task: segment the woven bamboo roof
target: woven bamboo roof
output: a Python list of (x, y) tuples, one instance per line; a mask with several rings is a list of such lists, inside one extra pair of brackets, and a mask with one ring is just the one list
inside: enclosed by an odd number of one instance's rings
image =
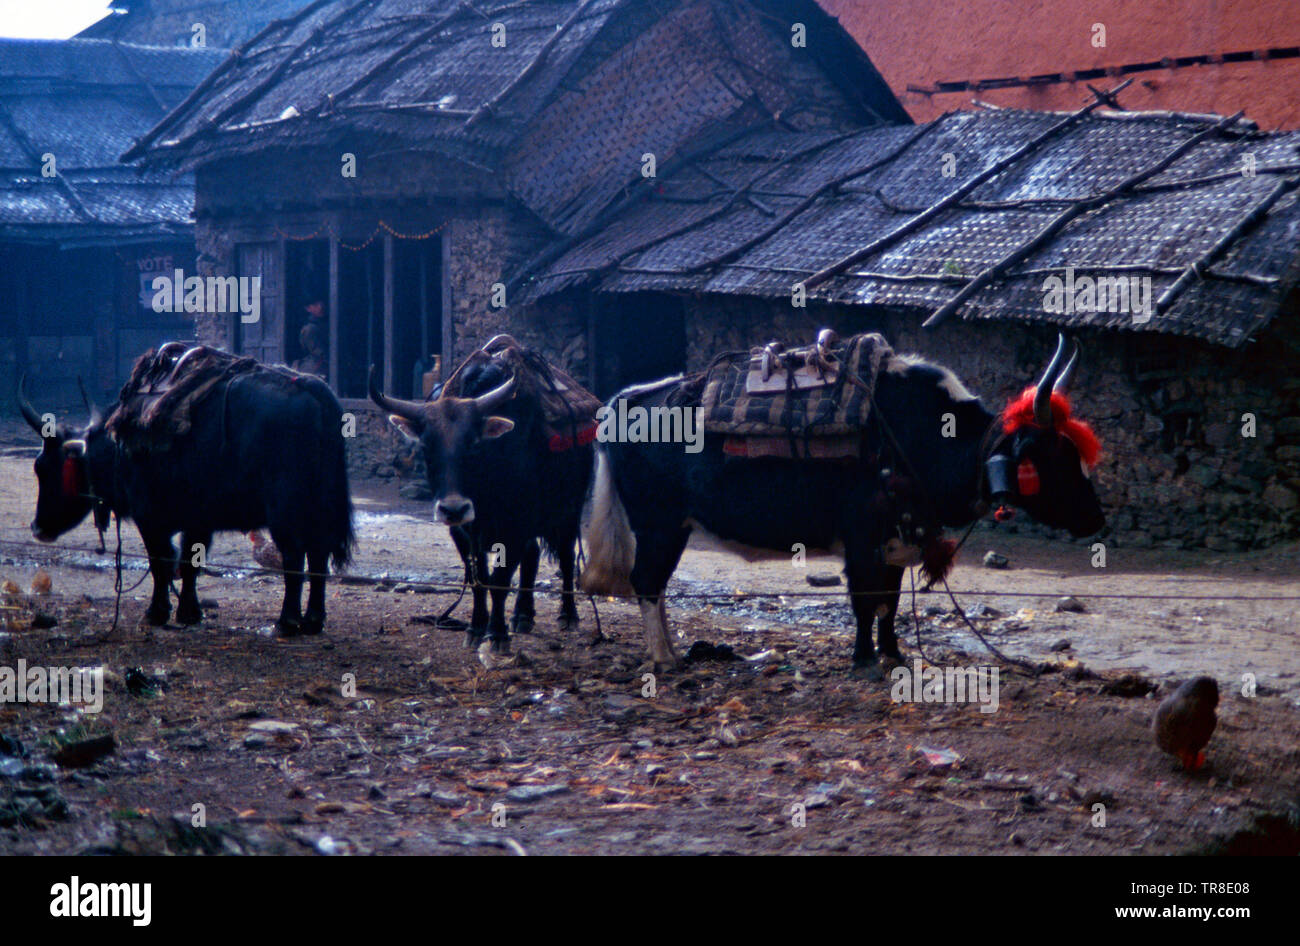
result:
[[(1236, 119), (1115, 112), (1048, 113), (998, 110), (952, 113), (924, 126), (871, 128), (840, 135), (768, 131), (749, 134), (667, 175), (619, 213), (515, 275), (530, 300), (581, 284), (607, 293), (652, 290), (790, 299), (795, 284), (804, 282), (811, 300), (912, 309), (927, 317), (1017, 321), (1174, 333), (1237, 348), (1274, 317), (1300, 278), (1300, 133), (1262, 133)], [(1050, 312), (1045, 310), (1045, 279), (1064, 276), (1068, 266), (1078, 275), (1151, 278), (1151, 320), (1137, 322), (1131, 312)]]
[[(0, 39), (0, 239), (33, 242), (93, 243), (190, 233), (194, 190), (192, 178), (122, 166), (117, 158), (133, 137), (142, 133), (178, 102), (225, 56), (222, 51), (135, 46), (96, 40), (34, 40)], [(57, 176), (42, 175), (46, 155), (53, 156)]]
[[(224, 63), (193, 95), (147, 135), (125, 157), (189, 167), (269, 149), (303, 149), (349, 142), (351, 151), (409, 148), (443, 154), (495, 175), (548, 225), (563, 233), (578, 232), (637, 175), (644, 151), (669, 161), (680, 141), (737, 121), (752, 126), (779, 113), (793, 126), (852, 126), (911, 121), (860, 48), (813, 0), (500, 0), (471, 4), (454, 0), (316, 0), (291, 17), (271, 24)], [(796, 50), (791, 44), (791, 22), (806, 23), (809, 46)]]

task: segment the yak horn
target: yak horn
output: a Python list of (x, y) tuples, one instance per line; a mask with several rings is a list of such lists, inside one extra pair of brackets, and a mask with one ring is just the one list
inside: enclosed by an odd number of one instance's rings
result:
[(423, 404), (415, 402), (401, 400), (387, 397), (380, 391), (376, 381), (376, 370), (373, 364), (369, 368), (368, 381), (369, 397), (384, 411), (397, 415), (411, 421), (419, 421), (423, 415)]
[(100, 408), (89, 396), (83, 380), (79, 374), (77, 380), (82, 398), (90, 418), (90, 428), (98, 427), (103, 421), (103, 414)]
[(498, 408), (512, 397), (513, 397), (517, 383), (517, 376), (513, 375), (505, 383), (486, 393), (473, 399), (476, 408), (480, 414), (485, 415)]
[(508, 334), (502, 333), (493, 337), (481, 347), (482, 352), (491, 354), (497, 348), (507, 349), (512, 348), (521, 348), (519, 342), (512, 336)]
[(1054, 382), (1060, 374), (1064, 365), (1064, 356), (1067, 343), (1063, 333), (1058, 333), (1058, 344), (1054, 354), (1037, 385), (1034, 401), (1034, 416), (1037, 426), (1050, 428), (1053, 423), (1050, 400)]
[(1053, 390), (1064, 394), (1068, 392), (1074, 371), (1078, 363), (1081, 347), (1077, 340), (1073, 340), (1073, 349), (1069, 360), (1053, 383)]
[(26, 373), (20, 379), (17, 395), (17, 402), (23, 417), (38, 434), (42, 433), (43, 424), (39, 415), (27, 397), (25, 391)]

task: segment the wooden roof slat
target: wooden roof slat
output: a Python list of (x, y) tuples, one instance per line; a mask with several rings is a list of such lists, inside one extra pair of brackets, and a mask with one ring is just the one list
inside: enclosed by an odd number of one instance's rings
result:
[(289, 18), (274, 20), (231, 52), (230, 56), (215, 69), (189, 93), (183, 101), (143, 136), (136, 143), (123, 157), (123, 161), (132, 161), (142, 156), (161, 134), (165, 127), (186, 114), (193, 105), (212, 88), (214, 84), (243, 59), (245, 54), (273, 32), (295, 25), (332, 0), (314, 0)]
[(1025, 259), (1081, 215), (1104, 206), (1132, 189), (1142, 182), (1160, 173), (1210, 135), (1229, 127), (1242, 117), (1245, 111), (1239, 111), (1215, 124), (1198, 132), (1170, 151), (1157, 163), (1127, 178), (1106, 192), (1080, 200), (1056, 217), (1034, 237), (1019, 246), (1011, 253), (979, 274), (951, 299), (938, 309), (923, 323), (923, 327), (931, 328), (941, 324), (953, 314), (976, 293), (993, 281), (1009, 267)]
[[(956, 204), (982, 185), (1032, 153), (1061, 132), (1072, 126), (1104, 103), (1104, 99), (1099, 96), (1039, 134), (1009, 155), (967, 181), (923, 212), (866, 246), (851, 253), (813, 274), (803, 282), (805, 289), (810, 290), (870, 256), (892, 245), (905, 236), (915, 231)], [(1134, 81), (1129, 78), (1106, 93), (1112, 98)]]
[(474, 126), (494, 112), (504, 100), (542, 66), (554, 48), (596, 0), (583, 0), (579, 4), (546, 41), (537, 54), (516, 77), (487, 101), (481, 104), (466, 122), (466, 128)]
[(1300, 186), (1300, 177), (1280, 180), (1266, 197), (1250, 209), (1237, 224), (1227, 231), (1195, 261), (1184, 270), (1156, 301), (1155, 306), (1156, 315), (1167, 311), (1176, 299), (1194, 280), (1202, 277), (1212, 262), (1224, 252), (1248, 230), (1264, 219), (1271, 207), (1286, 194)]

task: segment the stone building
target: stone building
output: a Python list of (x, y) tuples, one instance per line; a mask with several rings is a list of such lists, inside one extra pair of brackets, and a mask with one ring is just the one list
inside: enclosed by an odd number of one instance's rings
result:
[(120, 165), (121, 152), (178, 104), (225, 55), (216, 51), (145, 47), (88, 40), (0, 40), (0, 404), (12, 405), (19, 375), (28, 372), (31, 395), (52, 406), (79, 403), (77, 376), (101, 395), (117, 389), (141, 349), (194, 328), (185, 318), (155, 313), (149, 305), (148, 284), (155, 275), (193, 264), (192, 178)]
[(624, 384), (702, 366), (713, 353), (779, 338), (806, 341), (820, 325), (884, 331), (898, 348), (922, 351), (951, 366), (994, 405), (1030, 382), (1059, 329), (1075, 333), (1086, 347), (1078, 410), (1097, 424), (1109, 448), (1097, 478), (1119, 542), (1229, 548), (1268, 544), (1300, 530), (1300, 387), (1295, 382), (1300, 230), (1300, 135), (1262, 132), (1239, 118), (1121, 112), (1092, 94), (1075, 112), (969, 111), (914, 126), (863, 53), (815, 3), (792, 0), (556, 0), (473, 12), (450, 0), (368, 0), (317, 4), (274, 28), (215, 74), (128, 156), (195, 172), (200, 272), (263, 276), (263, 323), (250, 327), (228, 314), (199, 317), (200, 340), (291, 362), (314, 307), (328, 323), (327, 379), (366, 422), (354, 461), (359, 470), (387, 469), (391, 442), (363, 399), (367, 365), (378, 365), (387, 391), (418, 397), (425, 373), (441, 359), (451, 363), (500, 330), (542, 349), (605, 396)]

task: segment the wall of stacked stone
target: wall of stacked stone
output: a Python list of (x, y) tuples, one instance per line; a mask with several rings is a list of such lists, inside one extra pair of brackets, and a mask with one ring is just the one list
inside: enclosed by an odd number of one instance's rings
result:
[[(1106, 448), (1093, 478), (1108, 513), (1108, 535), (1116, 546), (1213, 549), (1223, 551), (1262, 547), (1300, 536), (1300, 384), (1274, 340), (1264, 339), (1244, 354), (1181, 339), (1161, 338), (1147, 344), (1175, 346), (1182, 351), (1183, 372), (1161, 380), (1141, 382), (1134, 374), (1129, 340), (1120, 332), (1084, 334), (1085, 353), (1074, 386), (1075, 411), (1095, 426)], [(896, 350), (916, 352), (949, 367), (994, 410), (1036, 379), (1055, 343), (1055, 330), (1035, 325), (955, 323), (933, 332), (920, 329), (915, 313), (871, 312), (833, 306), (794, 308), (786, 304), (711, 298), (688, 302), (687, 329), (689, 369), (700, 369), (714, 352), (747, 348), (776, 337), (789, 343), (807, 343), (820, 325), (830, 325), (843, 334), (866, 330), (881, 331)]]

